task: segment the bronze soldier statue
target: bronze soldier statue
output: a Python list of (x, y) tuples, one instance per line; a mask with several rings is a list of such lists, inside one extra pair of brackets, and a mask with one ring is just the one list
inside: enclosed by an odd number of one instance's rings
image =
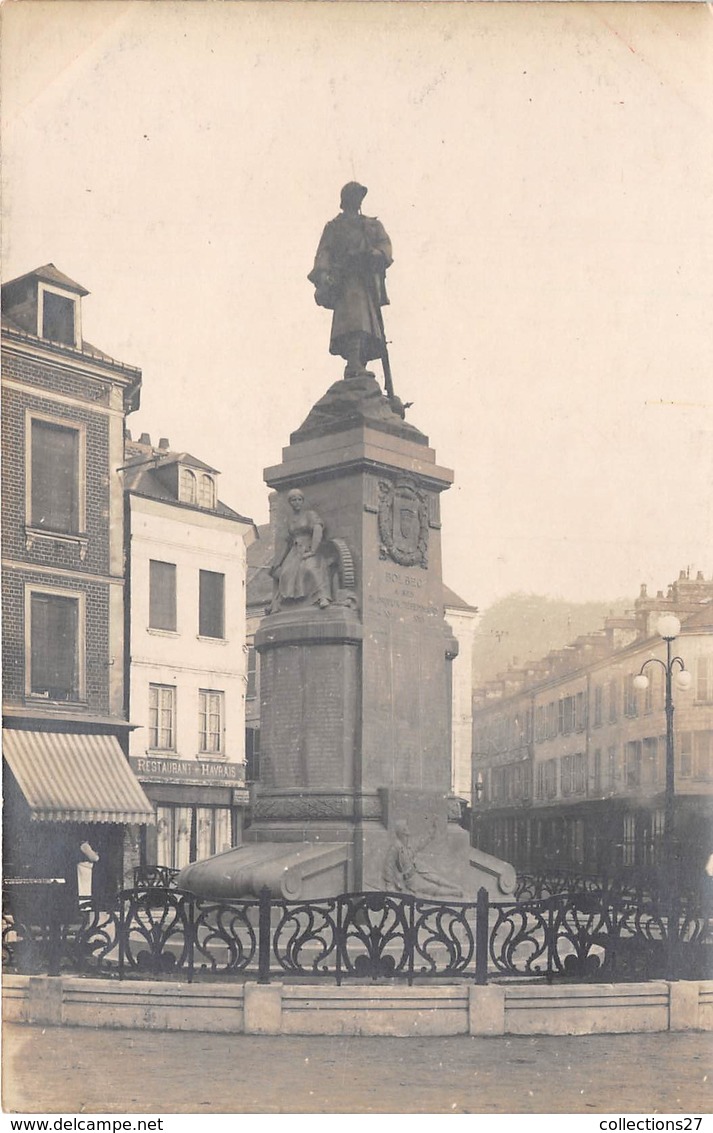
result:
[(385, 287), (385, 272), (392, 262), (391, 242), (379, 219), (362, 216), (361, 203), (368, 190), (356, 182), (349, 182), (341, 189), (340, 214), (326, 224), (317, 250), (314, 267), (307, 278), (315, 285), (315, 299), (317, 304), (333, 311), (329, 353), (345, 358), (345, 379), (367, 373), (365, 366), (371, 360), (381, 358), (384, 366), (386, 392), (389, 397), (393, 396), (381, 307), (389, 302)]

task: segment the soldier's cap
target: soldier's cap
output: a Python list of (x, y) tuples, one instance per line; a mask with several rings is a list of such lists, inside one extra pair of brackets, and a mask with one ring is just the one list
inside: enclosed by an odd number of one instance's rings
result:
[(366, 187), (354, 181), (350, 181), (341, 188), (340, 201), (340, 207), (344, 206), (346, 200), (356, 198), (360, 204), (368, 191)]

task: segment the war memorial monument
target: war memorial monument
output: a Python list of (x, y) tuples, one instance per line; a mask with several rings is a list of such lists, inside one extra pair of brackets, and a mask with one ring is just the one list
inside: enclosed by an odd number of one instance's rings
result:
[[(494, 898), (513, 891), (516, 877), (510, 865), (471, 848), (468, 832), (460, 825), (460, 801), (450, 796), (450, 663), (459, 649), (444, 618), (440, 529), (440, 495), (451, 485), (454, 473), (438, 464), (427, 435), (405, 420), (406, 406), (394, 392), (382, 316), (387, 299), (384, 277), (392, 261), (390, 240), (381, 222), (361, 214), (365, 188), (352, 181), (342, 189), (339, 215), (325, 226), (310, 275), (317, 304), (333, 311), (329, 352), (344, 359), (346, 368), (293, 433), (279, 463), (264, 470), (265, 483), (278, 495), (278, 525), (273, 565), (274, 597), (255, 638), (261, 666), (261, 779), (253, 800), (253, 820), (243, 846), (186, 867), (177, 881), (181, 889), (216, 898), (255, 895), (265, 886), (277, 897), (300, 899), (367, 890), (385, 890), (435, 898), (472, 900), (483, 885)], [(381, 359), (385, 391), (367, 366)]]

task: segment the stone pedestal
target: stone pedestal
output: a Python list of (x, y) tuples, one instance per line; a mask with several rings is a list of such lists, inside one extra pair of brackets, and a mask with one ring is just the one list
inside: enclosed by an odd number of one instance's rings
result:
[[(458, 826), (459, 804), (450, 798), (450, 687), (448, 667), (458, 648), (444, 619), (440, 529), (440, 493), (452, 484), (453, 472), (438, 465), (426, 436), (395, 413), (372, 376), (337, 381), (292, 436), (281, 463), (265, 470), (265, 481), (278, 494), (276, 544), (285, 538), (291, 489), (303, 492), (305, 509), (318, 515), (324, 527), (325, 554), (329, 559), (331, 604), (324, 608), (289, 599), (263, 619), (255, 640), (261, 671), (261, 782), (255, 793), (252, 823), (245, 836), (276, 864), (270, 846), (304, 842), (345, 848), (346, 890), (410, 888), (420, 895), (473, 899), (480, 883), (502, 898), (504, 871), (473, 869), (468, 834)], [(327, 896), (327, 892), (306, 884), (302, 896)]]

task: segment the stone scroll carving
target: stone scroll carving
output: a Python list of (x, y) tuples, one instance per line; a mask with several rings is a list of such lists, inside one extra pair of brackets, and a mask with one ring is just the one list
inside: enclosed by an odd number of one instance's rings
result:
[(415, 478), (410, 476), (401, 476), (395, 482), (379, 480), (378, 524), (381, 543), (379, 556), (383, 559), (389, 558), (403, 566), (420, 566), (426, 570), (428, 566), (429, 511), (427, 494), (420, 489)]

